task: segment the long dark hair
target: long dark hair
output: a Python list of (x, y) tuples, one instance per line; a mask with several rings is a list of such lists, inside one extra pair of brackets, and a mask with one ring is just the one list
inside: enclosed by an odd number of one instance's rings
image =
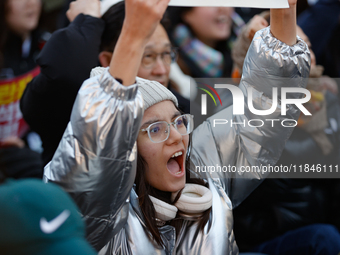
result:
[[(147, 164), (140, 154), (138, 154), (137, 161), (137, 172), (135, 180), (136, 188), (136, 193), (138, 194), (139, 202), (140, 207), (144, 217), (145, 223), (149, 232), (150, 232), (149, 238), (154, 241), (160, 246), (164, 246), (164, 243), (159, 232), (156, 220), (156, 212), (152, 202), (149, 197), (149, 194), (161, 200), (170, 204), (174, 204), (180, 196), (181, 190), (174, 201), (171, 201), (171, 193), (158, 190), (154, 188), (146, 181), (145, 174), (145, 169)], [(209, 185), (202, 179), (190, 178), (190, 158), (191, 136), (190, 134), (188, 149), (189, 153), (186, 158), (186, 183), (192, 183), (201, 185), (209, 188)], [(208, 220), (210, 215), (211, 208), (204, 212), (202, 216), (198, 222), (198, 229), (202, 231)], [(183, 220), (178, 218), (178, 213), (176, 219), (172, 220), (171, 225), (175, 227), (177, 237), (183, 224)], [(195, 224), (194, 220), (191, 224)]]

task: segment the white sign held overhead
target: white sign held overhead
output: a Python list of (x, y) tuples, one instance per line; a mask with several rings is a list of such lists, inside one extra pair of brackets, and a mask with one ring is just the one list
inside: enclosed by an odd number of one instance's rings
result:
[(169, 4), (169, 6), (216, 6), (235, 7), (239, 7), (260, 8), (287, 8), (289, 7), (288, 0), (171, 0)]
[[(171, 0), (168, 6), (181, 6), (185, 7), (198, 6), (215, 6), (236, 7), (262, 8), (268, 9), (271, 8), (289, 8), (288, 0)], [(123, 0), (101, 0), (101, 14), (103, 15), (110, 7), (118, 2)]]

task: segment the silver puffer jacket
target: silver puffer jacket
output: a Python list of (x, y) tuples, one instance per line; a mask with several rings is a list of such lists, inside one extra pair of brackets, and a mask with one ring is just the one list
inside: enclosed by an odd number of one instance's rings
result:
[[(159, 228), (166, 247), (158, 247), (148, 238), (142, 214), (138, 204), (138, 197), (133, 188), (136, 171), (136, 141), (143, 114), (143, 100), (137, 85), (125, 87), (120, 84), (106, 70), (103, 74), (86, 80), (82, 86), (75, 102), (70, 121), (52, 161), (46, 166), (44, 175), (45, 181), (52, 181), (60, 185), (74, 197), (87, 224), (87, 239), (102, 254), (110, 255), (115, 254), (212, 254), (217, 255), (238, 254), (238, 248), (234, 239), (232, 209), (236, 206), (258, 185), (265, 176), (260, 173), (245, 173), (240, 171), (235, 173), (196, 173), (199, 177), (207, 180), (213, 196), (211, 215), (203, 231), (197, 231), (197, 224), (189, 226), (186, 220), (176, 240), (175, 228), (168, 225)], [(292, 131), (293, 127), (284, 127), (279, 123), (284, 119), (297, 119), (301, 112), (294, 106), (288, 106), (287, 116), (281, 116), (280, 99), (279, 106), (275, 112), (269, 116), (256, 116), (251, 113), (245, 102), (245, 115), (232, 115), (232, 107), (224, 109), (198, 127), (193, 133), (192, 139), (191, 160), (192, 166), (236, 166), (238, 170), (245, 166), (274, 165), (282, 152), (285, 143)], [(268, 27), (256, 34), (245, 61), (242, 80), (239, 87), (247, 96), (247, 87), (253, 86), (253, 102), (255, 109), (269, 109), (271, 105), (272, 87), (278, 87), (279, 96), (282, 87), (305, 87), (309, 72), (310, 56), (306, 44), (298, 38), (298, 43), (291, 47), (284, 44), (272, 36)], [(272, 128), (272, 122), (264, 121), (264, 127), (256, 128), (246, 125), (219, 125), (213, 128), (213, 119), (225, 119), (240, 123), (252, 119), (279, 119)], [(291, 94), (293, 98), (301, 95)], [(293, 124), (288, 121), (285, 125)]]

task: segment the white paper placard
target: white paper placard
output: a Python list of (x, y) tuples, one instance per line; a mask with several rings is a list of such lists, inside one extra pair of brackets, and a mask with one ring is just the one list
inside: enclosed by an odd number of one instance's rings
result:
[[(168, 6), (184, 6), (188, 7), (193, 6), (217, 6), (234, 7), (238, 7), (261, 8), (289, 8), (288, 0), (171, 0)], [(123, 0), (101, 0), (101, 13), (102, 15), (114, 4)]]
[(288, 1), (286, 0), (171, 0), (169, 4), (169, 6), (216, 6), (235, 7), (239, 7), (260, 8), (288, 8), (289, 6)]

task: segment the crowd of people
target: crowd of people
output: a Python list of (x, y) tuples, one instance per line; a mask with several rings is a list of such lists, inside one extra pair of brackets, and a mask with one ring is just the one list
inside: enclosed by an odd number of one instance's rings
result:
[[(193, 166), (232, 166), (238, 169), (248, 166), (307, 165), (337, 166), (340, 162), (340, 100), (339, 92), (340, 56), (339, 52), (340, 4), (339, 0), (288, 0), (289, 8), (267, 10), (226, 7), (168, 7), (169, 0), (87, 0), (65, 1), (17, 0), (2, 0), (0, 7), (0, 254), (239, 254), (340, 254), (340, 220), (339, 215), (340, 180), (334, 175), (330, 178), (274, 178), (265, 172), (197, 172)], [(243, 115), (234, 115), (231, 94), (223, 94), (223, 107), (209, 109), (214, 115), (198, 126), (194, 116), (202, 109), (194, 103), (195, 78), (232, 78), (247, 98), (252, 88), (253, 107), (259, 110), (272, 108), (272, 88), (306, 88), (312, 97), (304, 106), (312, 116), (304, 116), (294, 104), (287, 105), (286, 116), (281, 113), (281, 92), (278, 106), (269, 116), (255, 116), (265, 124), (256, 127), (248, 125), (215, 125), (214, 119), (233, 119), (238, 124), (255, 118), (247, 103)], [(282, 121), (290, 118), (289, 127), (272, 125), (266, 118)], [(302, 93), (291, 93), (291, 98), (302, 98)]]

